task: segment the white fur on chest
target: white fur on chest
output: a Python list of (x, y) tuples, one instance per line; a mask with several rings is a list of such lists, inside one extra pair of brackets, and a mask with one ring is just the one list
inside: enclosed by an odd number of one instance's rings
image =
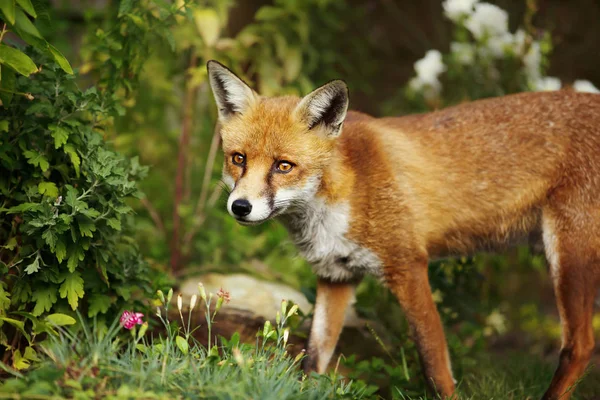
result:
[(294, 242), (305, 259), (312, 264), (315, 272), (318, 276), (336, 281), (344, 281), (367, 274), (372, 274), (377, 276), (381, 275), (381, 261), (372, 251), (359, 245), (346, 237), (349, 226), (350, 206), (346, 203), (337, 204), (329, 206), (323, 200), (315, 199), (283, 218), (283, 222), (288, 228)]

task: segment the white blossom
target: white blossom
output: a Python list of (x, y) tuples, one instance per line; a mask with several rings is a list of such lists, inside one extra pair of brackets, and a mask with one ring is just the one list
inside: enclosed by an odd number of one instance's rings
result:
[(552, 91), (559, 90), (562, 84), (559, 78), (553, 77), (543, 77), (533, 82), (534, 90), (539, 91)]
[(437, 77), (446, 70), (446, 66), (443, 63), (441, 53), (437, 50), (429, 50), (423, 58), (415, 62), (414, 66), (417, 76), (411, 80), (409, 84), (413, 89), (418, 90), (428, 86), (436, 91), (440, 91), (441, 85)]
[(469, 43), (452, 42), (450, 46), (451, 53), (453, 54), (456, 59), (460, 64), (467, 65), (471, 64), (474, 60), (475, 53), (475, 49), (473, 45)]
[(490, 36), (487, 41), (487, 47), (491, 55), (496, 58), (501, 58), (506, 54), (506, 50), (512, 47), (514, 43), (514, 38), (512, 34), (508, 32), (504, 33), (505, 34), (494, 36)]
[(535, 81), (540, 78), (540, 66), (542, 58), (541, 50), (539, 42), (533, 42), (527, 52), (523, 58), (523, 62), (525, 66), (525, 70), (530, 79)]
[(469, 31), (473, 34), (476, 39), (481, 39), (486, 35), (493, 36), (502, 35), (508, 32), (508, 14), (506, 11), (495, 5), (487, 3), (479, 3), (475, 5), (475, 10), (466, 21), (465, 25)]
[(514, 50), (516, 54), (521, 55), (524, 51), (525, 47), (526, 39), (527, 36), (525, 31), (522, 29), (518, 29), (513, 36), (513, 42)]
[(590, 81), (586, 80), (576, 80), (573, 84), (573, 88), (578, 92), (599, 93), (600, 93), (600, 90), (596, 87)]
[(463, 15), (469, 15), (472, 13), (474, 4), (478, 2), (478, 0), (445, 0), (442, 4), (444, 10), (444, 14), (451, 20), (457, 23)]

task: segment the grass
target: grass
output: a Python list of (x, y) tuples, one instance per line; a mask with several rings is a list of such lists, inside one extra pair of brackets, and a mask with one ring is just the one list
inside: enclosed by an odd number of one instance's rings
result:
[[(524, 354), (520, 352), (513, 351), (508, 354), (479, 358), (476, 365), (472, 370), (465, 373), (458, 385), (458, 392), (461, 400), (536, 400), (541, 398), (550, 383), (555, 367), (554, 363), (537, 357)], [(600, 371), (591, 365), (573, 390), (572, 400), (590, 400), (600, 398)], [(393, 394), (394, 398), (405, 400), (428, 400), (437, 398), (430, 395), (414, 396), (405, 395), (401, 388), (393, 388)]]
[[(215, 299), (200, 286), (199, 291), (206, 323), (192, 328), (190, 320), (198, 296), (193, 296), (187, 316), (182, 310), (180, 297), (177, 302), (179, 311), (177, 321), (167, 320), (172, 292), (166, 296), (159, 292), (159, 299), (162, 305), (157, 311), (157, 316), (164, 326), (162, 331), (149, 332), (147, 322), (128, 331), (117, 320), (106, 329), (89, 324), (80, 316), (79, 331), (60, 328), (60, 336), (49, 338), (42, 346), (44, 356), (31, 370), (24, 374), (13, 371), (13, 378), (0, 383), (0, 398), (23, 399), (101, 398), (114, 399), (316, 399), (380, 399), (382, 395), (403, 400), (427, 400), (436, 398), (427, 394), (421, 381), (415, 375), (410, 379), (412, 388), (393, 387), (381, 390), (362, 381), (345, 379), (335, 372), (325, 375), (304, 376), (299, 366), (303, 354), (293, 357), (286, 351), (289, 334), (288, 321), (298, 308), (283, 301), (275, 326), (267, 321), (253, 344), (240, 343), (240, 336), (235, 333), (231, 339), (220, 338), (205, 347), (195, 340), (192, 335), (196, 329), (205, 329), (210, 332), (214, 318), (228, 295), (220, 292)], [(476, 358), (475, 362), (464, 369), (457, 388), (460, 398), (466, 400), (507, 400), (540, 399), (551, 379), (557, 357), (550, 360), (513, 350), (511, 352)], [(591, 367), (574, 391), (573, 400), (600, 399), (600, 371)], [(396, 374), (403, 367), (399, 364), (386, 372)]]

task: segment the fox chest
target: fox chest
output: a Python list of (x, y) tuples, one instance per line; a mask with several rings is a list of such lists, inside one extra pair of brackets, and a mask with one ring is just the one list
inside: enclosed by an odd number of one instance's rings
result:
[(349, 226), (349, 212), (350, 208), (348, 204), (338, 204), (331, 206), (318, 202), (294, 212), (284, 219), (284, 223), (287, 227), (296, 246), (304, 258), (311, 263), (315, 272), (319, 277), (336, 281), (347, 281), (368, 274), (381, 276), (381, 262), (375, 253), (352, 240), (348, 239), (347, 234)]

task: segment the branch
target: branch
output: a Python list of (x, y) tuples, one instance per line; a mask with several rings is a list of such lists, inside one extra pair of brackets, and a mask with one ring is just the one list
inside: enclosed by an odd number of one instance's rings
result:
[(160, 215), (156, 209), (148, 199), (145, 197), (140, 200), (142, 205), (145, 207), (154, 223), (156, 227), (161, 233), (163, 237), (166, 236), (166, 231), (162, 219)]
[[(172, 273), (177, 274), (181, 267), (181, 245), (180, 241), (182, 228), (181, 219), (179, 215), (179, 208), (182, 202), (184, 195), (184, 185), (187, 155), (191, 134), (193, 120), (195, 99), (197, 90), (197, 87), (188, 82), (185, 93), (184, 101), (183, 105), (184, 109), (181, 134), (179, 139), (178, 154), (178, 160), (175, 181), (175, 190), (172, 215), (173, 221), (173, 234), (171, 244), (171, 258), (170, 263)], [(194, 52), (191, 56), (188, 69), (192, 69), (196, 67), (198, 62), (198, 55)]]

